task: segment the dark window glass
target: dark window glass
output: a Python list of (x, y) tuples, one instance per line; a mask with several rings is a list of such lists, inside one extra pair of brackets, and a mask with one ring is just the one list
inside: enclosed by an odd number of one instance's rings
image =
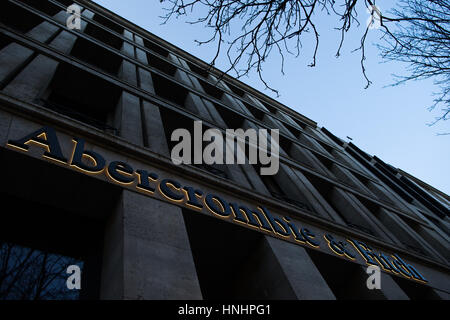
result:
[(199, 75), (205, 78), (209, 77), (208, 76), (208, 72), (207, 70), (197, 66), (193, 64), (188, 61), (187, 60), (188, 67), (189, 65), (190, 70)]
[(32, 13), (8, 1), (2, 1), (2, 6), (0, 12), (0, 22), (4, 24), (9, 27), (21, 32), (26, 33), (32, 29), (36, 26), (44, 21), (43, 19)]
[(117, 133), (115, 129), (110, 126), (110, 119), (116, 107), (121, 93), (121, 89), (104, 80), (89, 73), (65, 64), (61, 64), (40, 102), (46, 107), (75, 119), (96, 127), (102, 130), (107, 130), (112, 133)]
[(93, 20), (97, 22), (107, 28), (114, 31), (119, 34), (123, 34), (124, 28), (108, 19), (98, 14), (95, 14), (93, 18)]
[(99, 41), (119, 50), (122, 48), (123, 40), (109, 32), (98, 27), (92, 24), (88, 24), (85, 30), (85, 34), (89, 35), (89, 36), (93, 37)]
[(175, 66), (164, 60), (150, 53), (147, 53), (147, 57), (148, 63), (151, 67), (155, 68), (164, 73), (170, 76), (174, 76), (177, 69)]
[(221, 99), (223, 95), (223, 91), (216, 86), (214, 86), (207, 82), (203, 81), (199, 79), (199, 81), (206, 93), (210, 95), (219, 100), (221, 100)]
[(63, 10), (63, 9), (52, 3), (46, 0), (42, 1), (30, 0), (18, 0), (21, 2), (32, 7), (37, 10), (50, 16), (54, 16), (55, 15), (59, 12)]
[(183, 106), (187, 96), (188, 91), (183, 87), (170, 80), (167, 79), (155, 73), (152, 73), (152, 76), (155, 92), (157, 95), (181, 106)]
[(104, 71), (113, 75), (117, 75), (120, 66), (122, 61), (122, 58), (110, 51), (92, 42), (82, 38), (78, 38), (71, 52), (71, 55), (81, 60), (101, 69)]
[(165, 57), (169, 56), (169, 52), (165, 49), (158, 45), (146, 39), (144, 39), (144, 46), (149, 49), (156, 53), (157, 53)]

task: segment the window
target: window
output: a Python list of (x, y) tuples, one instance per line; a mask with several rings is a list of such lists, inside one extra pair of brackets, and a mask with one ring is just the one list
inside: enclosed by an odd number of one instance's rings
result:
[[(306, 211), (312, 211), (311, 207), (306, 199), (294, 185), (293, 187), (290, 177), (286, 173), (282, 167), (280, 167), (279, 172), (275, 175), (271, 176), (267, 175), (261, 175), (260, 177), (266, 187), (274, 198), (275, 198)], [(258, 165), (254, 165), (256, 171), (259, 172), (260, 166)]]
[(216, 86), (214, 86), (207, 82), (200, 79), (199, 80), (199, 81), (206, 93), (219, 100), (221, 100), (224, 92)]
[(168, 57), (169, 53), (167, 50), (156, 44), (146, 39), (142, 39), (144, 40), (144, 46), (149, 49), (156, 53), (162, 55), (160, 56)]
[(245, 119), (245, 118), (238, 114), (228, 109), (216, 104), (214, 104), (217, 110), (224, 121), (228, 128), (233, 129), (237, 129), (241, 128), (245, 129), (245, 125), (244, 122), (249, 121)]
[(275, 114), (277, 111), (277, 109), (271, 105), (266, 102), (262, 100), (259, 100), (267, 109), (270, 113)]
[(116, 54), (88, 40), (79, 37), (76, 42), (71, 52), (71, 55), (108, 73), (112, 75), (117, 76), (120, 66), (122, 62), (122, 58)]
[(22, 33), (26, 33), (44, 21), (43, 19), (25, 9), (22, 8), (8, 1), (2, 1), (2, 7), (0, 11), (0, 22)]
[(116, 32), (117, 33), (122, 35), (124, 30), (125, 29), (121, 26), (102, 16), (103, 15), (95, 14), (93, 18), (93, 20), (97, 22), (107, 28)]
[(191, 63), (192, 62), (187, 61), (188, 67), (189, 65), (190, 70), (199, 75), (205, 78), (207, 78), (209, 73), (208, 72), (207, 70), (200, 67)]
[(122, 90), (106, 81), (99, 78), (86, 72), (66, 64), (60, 64), (49, 86), (40, 101), (43, 106), (103, 130), (107, 130), (116, 133), (112, 125), (112, 118)]
[(172, 77), (174, 76), (177, 69), (178, 68), (164, 60), (153, 54), (149, 53), (147, 53), (147, 57), (148, 63), (151, 67), (155, 68), (160, 71)]
[(79, 300), (79, 290), (69, 290), (66, 285), (67, 275), (66, 271), (70, 265), (77, 265), (82, 271), (85, 262), (76, 258), (50, 252), (46, 250), (39, 250), (34, 248), (21, 246), (14, 243), (0, 241), (0, 264), (5, 266), (0, 272), (0, 300)]
[(121, 50), (123, 42), (123, 40), (109, 32), (98, 27), (92, 24), (88, 24), (86, 28), (85, 29), (84, 33), (96, 39), (101, 42), (118, 50)]
[(61, 11), (63, 11), (63, 9), (52, 3), (46, 0), (42, 1), (28, 0), (18, 0), (21, 2), (32, 7), (37, 10), (50, 16), (54, 16), (55, 15)]
[(448, 241), (443, 238), (434, 230), (408, 218), (404, 217), (400, 218), (412, 229), (433, 247), (437, 251), (448, 261), (450, 261), (450, 251), (448, 247)]
[(284, 125), (297, 139), (301, 134), (301, 132), (296, 128), (289, 124), (284, 123)]
[(180, 106), (184, 106), (185, 100), (186, 100), (188, 91), (183, 87), (172, 81), (155, 73), (150, 74), (152, 75), (153, 83), (156, 95), (157, 95)]
[(226, 81), (226, 85), (229, 87), (232, 92), (241, 97), (243, 97), (245, 93), (244, 91), (233, 85), (227, 82)]
[(57, 2), (65, 6), (66, 7), (67, 7), (73, 4), (74, 2), (71, 0), (54, 0)]
[(305, 129), (309, 126), (308, 125), (298, 119), (294, 117), (291, 118), (296, 122), (294, 123), (297, 123), (303, 130), (307, 130)]
[(265, 115), (265, 113), (261, 110), (255, 107), (244, 101), (241, 102), (245, 105), (245, 106), (250, 112), (254, 117), (256, 119), (262, 122)]
[[(0, 299), (99, 299), (102, 259), (104, 221), (117, 205), (115, 199), (120, 199), (120, 188), (90, 176), (82, 175), (70, 170), (31, 158), (24, 154), (6, 150), (0, 150), (0, 156), (3, 164), (12, 167), (18, 166), (23, 169), (19, 171), (4, 172), (4, 180), (0, 184), (0, 202), (13, 205), (14, 211), (5, 211), (0, 226)], [(67, 276), (67, 265), (78, 265), (81, 269), (81, 289), (68, 292), (66, 284)], [(11, 179), (28, 180), (26, 184), (15, 186), (7, 182)], [(48, 284), (45, 288), (35, 281), (37, 276), (43, 276)], [(10, 262), (7, 272), (3, 267), (6, 261)], [(19, 266), (18, 262), (28, 262), (28, 266)], [(10, 249), (10, 257), (1, 254)], [(53, 281), (49, 275), (52, 271), (56, 277)], [(59, 177), (57, 181), (48, 177)], [(13, 275), (17, 276), (14, 280)]]
[[(164, 108), (165, 109), (161, 109), (161, 117), (164, 127), (165, 134), (169, 150), (171, 150), (179, 143), (176, 141), (172, 141), (171, 138), (172, 133), (177, 129), (183, 129), (187, 130), (190, 134), (192, 140), (194, 136), (194, 120), (181, 114), (180, 114), (175, 111)], [(229, 178), (228, 170), (226, 165), (214, 164), (210, 165), (202, 163), (200, 164), (194, 164), (194, 145), (195, 144), (191, 143), (191, 147), (190, 154), (191, 155), (190, 164), (200, 169), (205, 170), (215, 175), (225, 179)], [(209, 142), (203, 141), (202, 151)], [(204, 127), (203, 130), (205, 131), (210, 128)]]
[(358, 211), (360, 209), (355, 209), (354, 200), (359, 201), (350, 194), (321, 178), (303, 171), (303, 173), (319, 193), (342, 219), (349, 227), (374, 236), (378, 236), (369, 223)]

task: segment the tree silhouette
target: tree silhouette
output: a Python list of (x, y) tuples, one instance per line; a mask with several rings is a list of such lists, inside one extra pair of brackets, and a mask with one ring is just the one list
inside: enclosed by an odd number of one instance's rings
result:
[[(275, 49), (281, 59), (281, 72), (284, 73), (284, 57), (286, 53), (299, 56), (302, 48), (302, 41), (310, 33), (314, 38), (314, 49), (310, 66), (316, 66), (320, 38), (316, 27), (318, 16), (322, 13), (335, 17), (340, 35), (336, 56), (340, 55), (347, 32), (360, 24), (358, 20), (358, 11), (369, 10), (372, 20), (365, 28), (360, 40), (360, 62), (367, 88), (371, 83), (366, 73), (365, 63), (366, 57), (366, 39), (369, 30), (373, 27), (373, 23), (378, 23), (382, 35), (378, 46), (384, 59), (388, 60), (406, 62), (409, 67), (407, 75), (396, 75), (394, 86), (408, 81), (431, 78), (440, 89), (431, 109), (442, 106), (442, 114), (432, 123), (449, 118), (450, 64), (450, 0), (397, 0), (397, 8), (385, 14), (378, 9), (374, 0), (159, 0), (169, 5), (164, 8), (168, 11), (163, 18), (165, 24), (172, 18), (201, 14), (195, 20), (188, 22), (194, 24), (202, 24), (211, 29), (211, 37), (204, 41), (196, 40), (199, 45), (217, 43), (215, 55), (211, 62), (211, 67), (215, 64), (221, 52), (225, 51), (229, 65), (223, 74), (233, 71), (238, 79), (255, 69), (264, 86), (278, 94), (277, 90), (268, 83), (262, 73), (262, 66)], [(242, 30), (238, 33), (234, 32), (236, 26)]]
[(21, 246), (12, 243), (4, 242), (0, 244), (0, 300), (71, 300), (79, 298), (79, 291), (75, 290), (69, 290), (66, 285), (66, 281), (69, 276), (66, 272), (68, 265), (80, 265), (80, 261), (73, 258), (34, 249)]

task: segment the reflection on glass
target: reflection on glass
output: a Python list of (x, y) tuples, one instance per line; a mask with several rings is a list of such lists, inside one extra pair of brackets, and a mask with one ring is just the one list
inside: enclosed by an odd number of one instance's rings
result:
[(70, 275), (66, 273), (68, 266), (73, 265), (78, 265), (82, 271), (83, 267), (83, 262), (77, 259), (53, 253), (38, 250), (17, 245), (12, 243), (0, 242), (0, 300), (75, 300), (79, 299), (79, 290), (68, 290), (66, 282)]

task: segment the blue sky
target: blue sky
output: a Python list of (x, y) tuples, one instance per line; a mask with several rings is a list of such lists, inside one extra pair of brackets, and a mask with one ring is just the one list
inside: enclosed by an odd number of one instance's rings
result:
[[(287, 106), (317, 122), (320, 127), (325, 127), (336, 135), (344, 139), (348, 136), (352, 138), (354, 143), (369, 154), (375, 155), (394, 166), (406, 171), (448, 194), (450, 193), (450, 175), (448, 170), (450, 162), (450, 135), (437, 137), (436, 133), (450, 132), (449, 124), (444, 122), (431, 127), (427, 126), (440, 112), (429, 112), (426, 107), (432, 104), (432, 93), (438, 89), (432, 85), (432, 80), (418, 81), (395, 87), (386, 87), (393, 82), (392, 73), (403, 74), (406, 66), (397, 62), (383, 63), (374, 44), (380, 36), (379, 30), (371, 30), (368, 35), (366, 69), (372, 84), (368, 89), (364, 89), (365, 83), (360, 66), (360, 52), (352, 52), (358, 45), (368, 16), (360, 15), (361, 27), (348, 35), (340, 57), (335, 57), (340, 34), (333, 28), (338, 26), (336, 21), (324, 15), (319, 17), (317, 25), (320, 36), (320, 44), (316, 67), (312, 68), (307, 66), (311, 61), (313, 44), (308, 38), (303, 44), (303, 52), (299, 58), (286, 56), (284, 77), (280, 71), (279, 58), (275, 55), (267, 61), (263, 71), (266, 78), (281, 93), (278, 98), (259, 81), (256, 73), (240, 79), (245, 83), (276, 99)], [(95, 0), (101, 5), (206, 62), (210, 62), (215, 52), (215, 45), (198, 46), (193, 40), (206, 40), (210, 34), (209, 30), (200, 24), (194, 25), (186, 24), (184, 19), (174, 19), (162, 26), (163, 5), (159, 1), (137, 0)], [(217, 67), (223, 70), (227, 68), (222, 59), (218, 61)], [(199, 16), (194, 11), (192, 19)], [(231, 32), (240, 32), (237, 28)]]

